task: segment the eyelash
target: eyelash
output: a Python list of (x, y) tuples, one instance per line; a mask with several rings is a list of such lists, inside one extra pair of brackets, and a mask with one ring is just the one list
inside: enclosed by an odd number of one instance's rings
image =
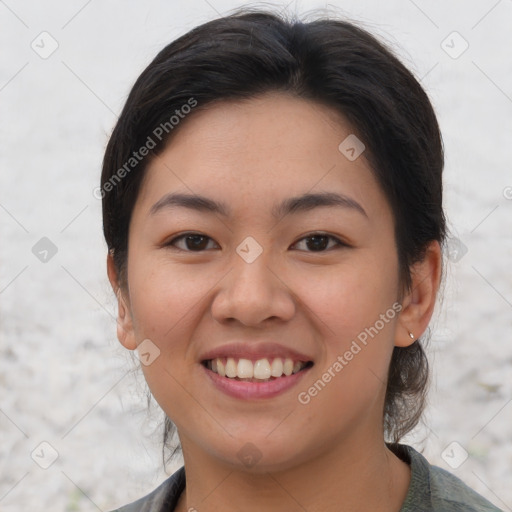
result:
[[(335, 246), (321, 251), (305, 251), (312, 253), (318, 253), (327, 252), (333, 248), (350, 247), (350, 246), (342, 241), (338, 238), (332, 235), (326, 233), (320, 232), (313, 232), (303, 237), (293, 244), (294, 245), (304, 240), (313, 238), (318, 236), (330, 239), (335, 241)], [(207, 239), (212, 240), (211, 238), (207, 236), (200, 233), (192, 232), (188, 232), (180, 235), (172, 239), (164, 244), (164, 246), (178, 251), (185, 252), (197, 252), (197, 253), (206, 251), (204, 250), (195, 251), (186, 249), (181, 249), (175, 246), (176, 242), (189, 236), (193, 236), (202, 237)]]

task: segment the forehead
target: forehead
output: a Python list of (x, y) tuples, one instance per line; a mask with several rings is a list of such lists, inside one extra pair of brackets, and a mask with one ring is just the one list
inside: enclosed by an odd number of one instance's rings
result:
[(229, 204), (241, 202), (242, 207), (248, 199), (260, 205), (281, 202), (283, 198), (318, 191), (338, 191), (365, 205), (364, 209), (375, 212), (381, 209), (385, 200), (363, 152), (357, 159), (349, 159), (339, 146), (354, 137), (353, 128), (343, 116), (326, 106), (282, 93), (271, 93), (242, 101), (223, 101), (208, 105), (202, 111), (200, 103), (191, 116), (184, 120), (163, 152), (149, 164), (139, 199), (147, 211), (167, 192), (174, 191), (194, 193), (215, 198), (226, 198)]
[(186, 150), (199, 143), (195, 150), (200, 150), (202, 145), (208, 145), (210, 150), (215, 149), (216, 156), (224, 156), (227, 161), (236, 150), (237, 155), (243, 150), (245, 160), (255, 159), (259, 164), (266, 158), (275, 157), (278, 149), (288, 159), (298, 159), (305, 156), (304, 149), (308, 152), (310, 157), (321, 159), (321, 150), (334, 143), (345, 133), (350, 134), (354, 130), (345, 118), (333, 109), (321, 104), (281, 92), (272, 92), (244, 100), (224, 100), (203, 106), (199, 104), (171, 141), (170, 146), (180, 146)]

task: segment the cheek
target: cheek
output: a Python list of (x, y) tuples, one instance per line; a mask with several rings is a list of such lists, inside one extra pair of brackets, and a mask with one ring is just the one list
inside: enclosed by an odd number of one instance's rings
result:
[(394, 330), (397, 314), (391, 294), (382, 292), (384, 288), (377, 288), (374, 281), (364, 274), (356, 275), (352, 273), (350, 278), (327, 282), (320, 287), (322, 291), (311, 304), (321, 320), (315, 323), (320, 326), (323, 349), (321, 359), (317, 361), (309, 378), (302, 383), (297, 396), (300, 414), (309, 417), (312, 422), (321, 417), (323, 422), (314, 428), (320, 431), (319, 437), (326, 439), (334, 433), (342, 433), (363, 423), (363, 418), (372, 417), (371, 424), (379, 424), (386, 385), (389, 365), (394, 343)]
[(194, 265), (180, 265), (151, 261), (146, 264), (133, 265), (132, 272), (129, 276), (130, 281), (130, 294), (132, 298), (132, 310), (138, 335), (153, 339), (157, 342), (162, 343), (166, 342), (166, 349), (175, 348), (173, 343), (169, 343), (177, 331), (181, 331), (194, 315), (194, 311), (201, 307), (202, 300), (207, 297), (208, 291), (219, 277), (210, 273), (199, 272)]
[(353, 408), (352, 402), (359, 401), (365, 397), (370, 400), (380, 392), (387, 378), (388, 367), (394, 344), (394, 331), (400, 306), (397, 302), (397, 292), (398, 268), (394, 259), (390, 257), (387, 261), (373, 257), (356, 259), (349, 265), (339, 266), (338, 270), (310, 280), (310, 287), (305, 287), (303, 278), (301, 295), (308, 298), (306, 303), (319, 330), (319, 336), (322, 340), (323, 353), (316, 370), (312, 376), (312, 383), (321, 380), (313, 394), (317, 392), (324, 394), (324, 386), (330, 390), (324, 395), (324, 399), (346, 404), (347, 408)]
[[(361, 258), (354, 257), (350, 262), (322, 271), (312, 268), (310, 279), (305, 272), (297, 276), (295, 289), (308, 307), (321, 322), (325, 334), (330, 340), (340, 336), (340, 341), (349, 337), (355, 337), (366, 328), (371, 326), (392, 307), (397, 298), (397, 283), (398, 275), (396, 266), (391, 259), (386, 263), (373, 257), (362, 256)], [(395, 316), (392, 309), (389, 316)]]
[(192, 422), (194, 408), (190, 406), (190, 394), (185, 391), (194, 369), (195, 361), (190, 358), (189, 350), (194, 331), (200, 321), (205, 299), (215, 280), (200, 272), (192, 265), (171, 265), (167, 262), (154, 262), (133, 266), (129, 275), (135, 333), (138, 341), (149, 338), (158, 348), (158, 356), (150, 365), (140, 365), (146, 381), (155, 399), (178, 427)]

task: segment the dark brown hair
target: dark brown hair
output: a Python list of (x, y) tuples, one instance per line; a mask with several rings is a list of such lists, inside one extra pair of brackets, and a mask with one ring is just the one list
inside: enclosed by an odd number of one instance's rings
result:
[[(272, 91), (280, 91), (328, 106), (345, 117), (366, 147), (365, 155), (393, 211), (402, 290), (409, 290), (411, 285), (410, 266), (423, 258), (429, 242), (436, 240), (443, 244), (446, 236), (446, 224), (442, 206), (442, 173), (444, 162), (442, 139), (434, 110), (425, 92), (413, 75), (388, 48), (365, 30), (348, 21), (333, 19), (317, 19), (307, 23), (270, 12), (245, 8), (230, 15), (200, 25), (162, 49), (135, 82), (106, 148), (101, 179), (104, 235), (109, 249), (113, 254), (121, 285), (125, 286), (129, 222), (148, 163), (168, 144), (184, 117), (215, 101), (248, 99)], [(383, 414), (384, 432), (389, 442), (396, 442), (417, 425), (424, 408), (429, 373), (427, 360), (421, 342), (417, 340), (407, 348), (395, 347), (392, 355)], [(146, 158), (134, 159), (134, 153), (144, 147), (151, 148)], [(175, 429), (166, 417), (164, 443)]]

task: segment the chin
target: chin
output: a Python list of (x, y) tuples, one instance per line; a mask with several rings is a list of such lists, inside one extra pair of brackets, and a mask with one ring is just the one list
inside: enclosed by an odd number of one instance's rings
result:
[(222, 461), (228, 466), (234, 470), (240, 472), (246, 472), (252, 474), (259, 474), (274, 473), (288, 470), (303, 462), (307, 457), (301, 450), (299, 446), (289, 437), (285, 446), (282, 441), (271, 442), (262, 434), (252, 437), (248, 436), (244, 437), (244, 441), (231, 441), (221, 453), (218, 448), (211, 454)]

